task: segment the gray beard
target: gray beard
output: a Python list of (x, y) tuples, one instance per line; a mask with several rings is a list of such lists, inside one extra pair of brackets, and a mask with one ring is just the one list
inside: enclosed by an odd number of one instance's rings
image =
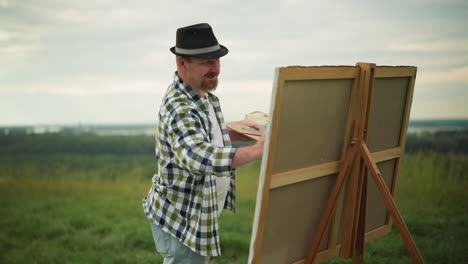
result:
[(216, 90), (218, 84), (218, 80), (216, 79), (215, 81), (211, 82), (202, 81), (201, 85), (200, 87), (202, 91), (207, 92), (211, 92)]

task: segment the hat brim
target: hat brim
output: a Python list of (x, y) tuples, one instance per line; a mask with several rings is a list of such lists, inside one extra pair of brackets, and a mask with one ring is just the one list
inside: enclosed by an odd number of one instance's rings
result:
[(192, 57), (207, 59), (212, 59), (219, 58), (224, 56), (229, 52), (227, 48), (225, 46), (221, 45), (220, 44), (220, 49), (216, 51), (208, 53), (196, 54), (184, 54), (178, 53), (175, 51), (175, 47), (170, 48), (170, 50), (173, 54), (181, 56), (185, 56)]

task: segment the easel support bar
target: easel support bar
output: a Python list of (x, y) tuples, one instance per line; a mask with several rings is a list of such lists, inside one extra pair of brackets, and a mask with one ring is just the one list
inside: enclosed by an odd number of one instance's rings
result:
[(401, 216), (394, 200), (386, 185), (380, 172), (375, 162), (372, 160), (370, 151), (365, 143), (362, 143), (361, 148), (361, 154), (371, 175), (383, 199), (390, 214), (394, 221), (407, 248), (415, 263), (422, 264), (424, 263), (423, 259), (420, 253), (415, 244), (414, 240), (410, 234), (409, 230)]
[(354, 145), (348, 151), (345, 157), (341, 168), (334, 186), (331, 193), (324, 213), (319, 224), (316, 235), (315, 235), (310, 249), (304, 263), (307, 264), (312, 264), (318, 251), (318, 248), (325, 232), (327, 226), (330, 220), (332, 214), (336, 205), (336, 203), (344, 182), (353, 162), (356, 157), (358, 147)]

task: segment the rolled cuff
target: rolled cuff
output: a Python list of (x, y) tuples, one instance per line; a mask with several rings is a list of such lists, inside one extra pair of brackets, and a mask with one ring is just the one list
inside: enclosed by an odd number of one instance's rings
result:
[(237, 151), (237, 147), (236, 147), (228, 146), (230, 147), (226, 147), (214, 148), (212, 164), (213, 172), (216, 176), (227, 176), (231, 177), (232, 173), (234, 169), (231, 167), (234, 156), (236, 151)]

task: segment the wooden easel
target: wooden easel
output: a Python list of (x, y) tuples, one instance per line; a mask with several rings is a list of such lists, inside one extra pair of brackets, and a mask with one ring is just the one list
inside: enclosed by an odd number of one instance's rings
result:
[(314, 263), (318, 250), (320, 244), (335, 208), (344, 183), (347, 179), (349, 185), (346, 205), (349, 213), (346, 218), (346, 222), (343, 227), (343, 241), (340, 256), (343, 258), (353, 258), (353, 264), (359, 263), (363, 263), (363, 254), (365, 229), (367, 182), (367, 171), (369, 171), (375, 184), (381, 195), (390, 215), (394, 221), (401, 236), (414, 262), (420, 264), (424, 263), (423, 259), (404, 221), (401, 216), (393, 198), (384, 181), (382, 176), (367, 146), (368, 138), (367, 131), (369, 124), (370, 110), (375, 70), (375, 64), (363, 63), (356, 63), (360, 68), (359, 91), (356, 120), (354, 120), (350, 144), (344, 158), (335, 184), (331, 192), (328, 202), (313, 240), (310, 248), (304, 262), (306, 264), (310, 264)]

